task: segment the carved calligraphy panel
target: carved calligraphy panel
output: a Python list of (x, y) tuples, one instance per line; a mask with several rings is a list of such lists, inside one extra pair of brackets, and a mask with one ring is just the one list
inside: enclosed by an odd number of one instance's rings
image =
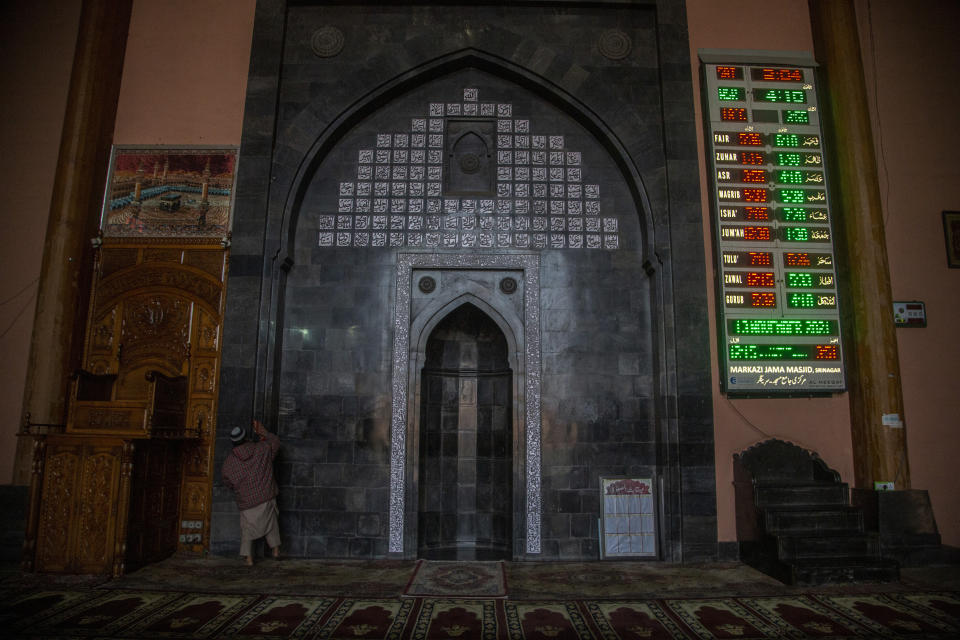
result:
[(148, 359), (174, 363), (177, 370), (189, 355), (189, 332), (191, 303), (185, 299), (171, 295), (154, 293), (127, 299), (124, 304), (123, 321), (121, 331), (121, 342), (123, 346), (121, 361), (126, 366)]

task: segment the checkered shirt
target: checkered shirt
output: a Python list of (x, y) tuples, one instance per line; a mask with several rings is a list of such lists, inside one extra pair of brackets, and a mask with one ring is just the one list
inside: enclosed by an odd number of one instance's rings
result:
[(223, 484), (233, 490), (239, 511), (243, 511), (268, 501), (278, 495), (278, 488), (273, 473), (273, 462), (280, 445), (280, 439), (274, 434), (267, 432), (262, 440), (256, 443), (248, 442), (234, 447), (225, 460), (222, 469)]

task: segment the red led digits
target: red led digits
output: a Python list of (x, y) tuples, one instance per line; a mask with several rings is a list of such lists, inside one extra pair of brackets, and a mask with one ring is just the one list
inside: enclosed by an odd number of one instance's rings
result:
[(765, 154), (761, 152), (754, 152), (742, 152), (739, 154), (741, 163), (749, 165), (761, 165), (766, 163)]
[(751, 74), (754, 80), (788, 82), (804, 82), (803, 69), (789, 68), (753, 68)]
[(747, 110), (744, 108), (728, 108), (720, 108), (721, 121), (730, 121), (747, 122)]
[(837, 345), (814, 345), (815, 353), (815, 360), (834, 360), (838, 359), (838, 349)]
[(766, 221), (770, 219), (768, 207), (744, 207), (744, 216), (746, 220), (757, 221)]
[(752, 188), (746, 188), (742, 190), (742, 197), (744, 201), (751, 202), (764, 203), (768, 201), (768, 192), (766, 189)]
[(776, 298), (774, 293), (770, 292), (751, 292), (750, 294), (752, 307), (758, 307), (769, 308), (776, 307)]
[(741, 182), (750, 183), (767, 183), (767, 173), (765, 170), (757, 169), (745, 169), (741, 171)]
[(771, 238), (770, 227), (746, 226), (744, 229), (744, 239), (752, 241), (769, 241)]
[(772, 254), (767, 252), (748, 252), (749, 260), (749, 266), (772, 266)]
[(784, 256), (785, 265), (789, 267), (807, 266), (811, 266), (810, 258), (808, 253), (785, 253)]
[(742, 79), (742, 72), (741, 67), (731, 66), (717, 66), (716, 69), (717, 78), (724, 80), (738, 80)]
[(760, 133), (752, 132), (739, 132), (737, 135), (738, 144), (742, 146), (764, 146), (763, 136)]
[(749, 287), (760, 287), (771, 288), (775, 287), (774, 276), (773, 272), (746, 272), (746, 285)]

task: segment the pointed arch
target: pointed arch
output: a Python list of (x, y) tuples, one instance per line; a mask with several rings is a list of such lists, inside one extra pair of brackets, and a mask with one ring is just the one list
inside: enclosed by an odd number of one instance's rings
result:
[[(516, 520), (522, 517), (521, 494), (513, 489), (520, 480), (516, 458), (523, 455), (522, 439), (514, 432), (523, 425), (521, 414), (515, 410), (513, 375), (518, 363), (514, 353), (517, 341), (504, 324), (497, 309), (469, 293), (456, 297), (429, 318), (423, 328), (415, 359), (417, 400), (409, 422), (411, 452), (417, 475), (409, 495), (416, 503), (409, 512), (411, 524), (416, 523), (416, 556), (422, 558), (447, 558), (451, 553), (463, 560), (512, 559), (515, 551)], [(452, 415), (450, 394), (455, 391), (458, 410)], [(408, 554), (414, 551), (411, 539)]]
[(526, 364), (524, 358), (524, 321), (504, 306), (494, 306), (488, 302), (479, 286), (469, 284), (467, 292), (460, 289), (451, 295), (441, 296), (413, 317), (410, 324), (410, 357), (407, 377), (408, 395), (406, 425), (407, 456), (405, 475), (406, 495), (409, 499), (405, 507), (408, 535), (403, 545), (406, 555), (417, 551), (419, 534), (418, 514), (421, 509), (417, 486), (423, 480), (418, 476), (421, 467), (420, 452), (423, 401), (423, 373), (427, 358), (427, 345), (436, 328), (448, 317), (466, 305), (471, 305), (493, 322), (506, 340), (508, 365), (512, 373), (510, 428), (512, 436), (510, 459), (513, 468), (511, 506), (513, 529), (511, 536), (514, 555), (518, 556), (526, 552), (523, 543), (525, 532), (526, 490), (524, 481), (527, 453), (525, 444), (527, 440), (524, 382), (526, 378)]
[(505, 336), (509, 350), (511, 363), (523, 350), (523, 320), (510, 310), (494, 308), (490, 303), (483, 299), (483, 292), (479, 286), (471, 285), (472, 290), (464, 293), (458, 292), (452, 297), (440, 297), (422, 311), (412, 320), (410, 328), (410, 338), (411, 354), (424, 354), (430, 336), (438, 324), (451, 313), (465, 304), (472, 304), (491, 319)]
[[(466, 69), (474, 68), (519, 85), (561, 110), (592, 134), (609, 154), (624, 178), (635, 204), (641, 232), (640, 263), (653, 264), (655, 230), (650, 204), (641, 176), (624, 145), (610, 127), (588, 106), (562, 87), (540, 75), (507, 59), (473, 48), (464, 48), (429, 61), (411, 69), (373, 89), (346, 109), (323, 130), (302, 157), (285, 200), (276, 251), (281, 263), (292, 264), (300, 207), (313, 177), (325, 157), (352, 128), (389, 102), (428, 81)], [(306, 123), (316, 119), (307, 106), (291, 123), (290, 129), (310, 130)]]
[[(494, 321), (507, 340), (512, 377), (513, 457), (513, 544), (515, 558), (541, 553), (541, 501), (540, 398), (539, 255), (519, 254), (488, 256), (461, 256), (449, 254), (402, 253), (398, 257), (396, 292), (391, 435), (390, 510), (389, 552), (408, 555), (417, 545), (417, 500), (415, 488), (417, 480), (420, 377), (427, 341), (435, 328), (449, 313), (466, 303), (473, 304)], [(418, 310), (412, 309), (411, 300), (415, 270), (515, 271), (521, 283), (522, 311), (513, 311), (508, 303), (494, 299), (476, 282), (470, 281), (447, 293), (440, 289), (436, 298)]]

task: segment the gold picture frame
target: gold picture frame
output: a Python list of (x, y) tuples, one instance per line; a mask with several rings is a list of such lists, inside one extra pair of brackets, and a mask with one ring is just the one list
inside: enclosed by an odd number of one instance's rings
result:
[(101, 215), (101, 232), (104, 237), (145, 238), (223, 238), (228, 236), (231, 228), (237, 174), (238, 146), (216, 147), (113, 145)]

